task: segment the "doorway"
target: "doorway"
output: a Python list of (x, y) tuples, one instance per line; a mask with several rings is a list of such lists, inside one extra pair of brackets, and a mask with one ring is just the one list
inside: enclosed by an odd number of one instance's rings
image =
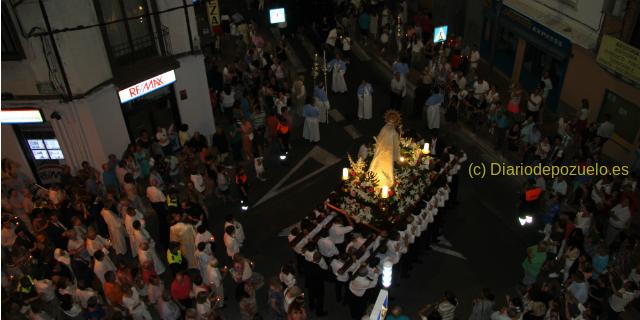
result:
[(168, 129), (172, 124), (176, 129), (180, 124), (180, 118), (173, 86), (171, 85), (162, 88), (136, 99), (121, 105), (127, 128), (131, 141), (135, 141), (144, 130), (153, 136), (158, 128), (162, 127)]
[(544, 72), (548, 70), (552, 84), (552, 88), (547, 99), (547, 103), (551, 111), (556, 112), (559, 101), (560, 94), (567, 66), (567, 59), (559, 59), (538, 48), (530, 42), (528, 42), (526, 48), (521, 70), (520, 81), (525, 90), (531, 91), (539, 85), (542, 79)]
[(13, 125), (13, 127), (23, 152), (32, 171), (38, 182), (45, 187), (60, 183), (65, 161), (65, 156), (55, 135), (50, 123), (45, 122), (36, 124), (25, 124)]

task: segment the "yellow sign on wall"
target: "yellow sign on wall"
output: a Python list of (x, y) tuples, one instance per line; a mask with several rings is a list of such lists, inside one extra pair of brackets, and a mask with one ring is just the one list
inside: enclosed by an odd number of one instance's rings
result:
[(207, 3), (207, 10), (209, 18), (210, 23), (212, 27), (219, 26), (220, 24), (220, 17), (219, 0), (208, 0)]
[(640, 49), (636, 48), (613, 37), (606, 35), (602, 38), (598, 54), (597, 61), (602, 67), (615, 74), (623, 80), (630, 83), (636, 87), (640, 87)]

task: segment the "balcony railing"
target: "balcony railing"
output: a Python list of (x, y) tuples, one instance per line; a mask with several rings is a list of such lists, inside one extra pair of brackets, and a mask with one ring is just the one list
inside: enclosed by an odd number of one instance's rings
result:
[(129, 41), (111, 46), (111, 53), (112, 57), (119, 66), (131, 64), (146, 58), (158, 56), (168, 56), (172, 54), (171, 45), (168, 27), (165, 26), (161, 26), (160, 30), (146, 35), (134, 38)]

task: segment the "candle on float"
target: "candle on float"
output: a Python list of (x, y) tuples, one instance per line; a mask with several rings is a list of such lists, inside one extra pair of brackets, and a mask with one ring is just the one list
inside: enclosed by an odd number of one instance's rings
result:
[(343, 168), (342, 171), (342, 180), (346, 180), (345, 181), (349, 179), (349, 173), (348, 168)]
[(388, 186), (382, 186), (381, 193), (381, 198), (385, 199), (389, 197), (389, 190)]
[(423, 154), (428, 154), (430, 153), (430, 149), (428, 148), (430, 148), (429, 143), (425, 143), (423, 148), (422, 151)]
[(406, 159), (402, 156), (400, 156), (399, 160), (402, 164), (405, 160)]

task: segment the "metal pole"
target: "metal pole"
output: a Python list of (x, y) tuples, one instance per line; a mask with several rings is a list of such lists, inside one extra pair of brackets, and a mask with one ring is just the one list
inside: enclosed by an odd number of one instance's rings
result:
[(51, 27), (48, 16), (46, 12), (46, 9), (44, 5), (42, 0), (39, 0), (39, 4), (43, 17), (47, 31), (47, 33), (51, 41), (56, 58), (58, 64), (61, 72), (67, 96), (64, 100), (68, 101), (72, 100), (72, 93), (66, 73), (57, 45), (56, 41), (51, 31)]
[[(326, 59), (326, 51), (323, 50), (323, 64), (324, 80), (324, 84), (325, 94), (327, 97), (328, 100), (328, 90), (327, 75), (328, 69)], [(329, 108), (325, 108), (326, 116), (326, 122), (328, 125), (329, 121)]]

